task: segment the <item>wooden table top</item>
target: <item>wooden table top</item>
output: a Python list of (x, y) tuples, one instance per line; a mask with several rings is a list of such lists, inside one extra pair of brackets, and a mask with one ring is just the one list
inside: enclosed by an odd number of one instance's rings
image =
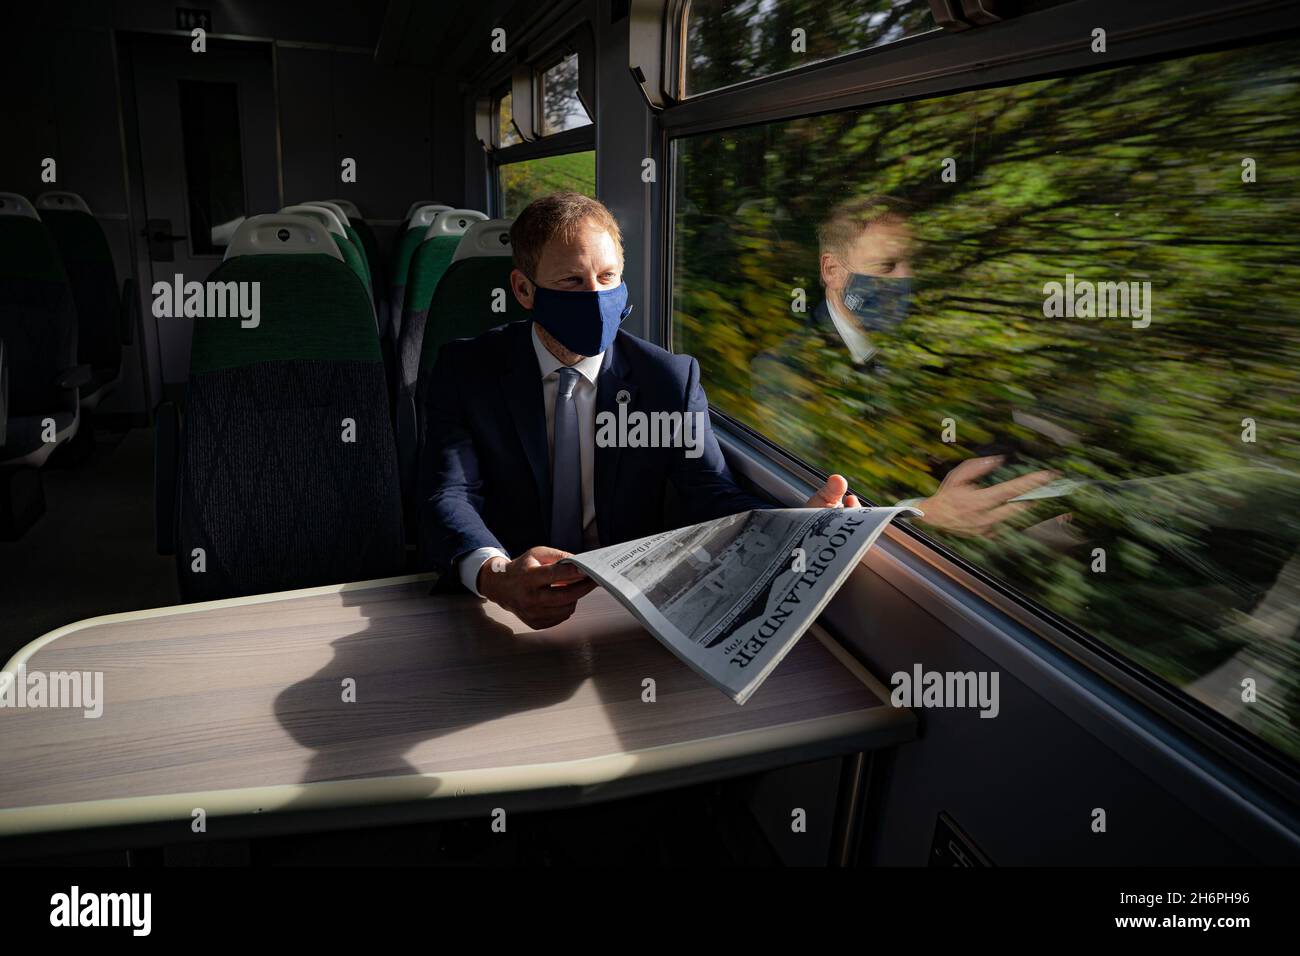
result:
[[(848, 741), (842, 752), (898, 743), (915, 735), (914, 716), (889, 705), (887, 690), (823, 633), (810, 630), (745, 706), (737, 705), (678, 661), (600, 588), (583, 599), (569, 622), (543, 632), (528, 631), (512, 614), (472, 596), (429, 596), (429, 579), (407, 577), (99, 617), (61, 628), (20, 650), (5, 671), (31, 674), (79, 671), (103, 674), (103, 714), (89, 719), (80, 708), (0, 707), (0, 835), (189, 819), (195, 807), (213, 815), (351, 806), (609, 782), (620, 778), (833, 740)], [(656, 703), (642, 702), (645, 678), (656, 681)], [(355, 682), (355, 701), (344, 701), (347, 681)]]

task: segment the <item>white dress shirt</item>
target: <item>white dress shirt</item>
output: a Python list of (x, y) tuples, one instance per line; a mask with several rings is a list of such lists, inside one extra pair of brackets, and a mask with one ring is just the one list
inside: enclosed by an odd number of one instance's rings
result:
[[(573, 396), (577, 410), (583, 509), (583, 540), (586, 548), (596, 548), (599, 542), (595, 518), (594, 486), (596, 383), (604, 353), (583, 358), (573, 366), (580, 374)], [(549, 460), (553, 463), (555, 406), (558, 389), (559, 371), (564, 364), (549, 351), (541, 340), (534, 325), (530, 332), (541, 375)], [(477, 580), (483, 564), (494, 557), (509, 558), (499, 548), (487, 547), (471, 551), (459, 560), (457, 567), (461, 582), (472, 592), (478, 595)]]
[(849, 351), (853, 361), (860, 364), (871, 358), (878, 351), (855, 318), (844, 315), (828, 296), (826, 302), (833, 324)]

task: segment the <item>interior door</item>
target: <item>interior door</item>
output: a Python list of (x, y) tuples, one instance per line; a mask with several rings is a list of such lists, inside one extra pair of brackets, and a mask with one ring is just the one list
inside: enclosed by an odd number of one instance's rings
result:
[(221, 260), (224, 248), (212, 242), (211, 228), (234, 218), (275, 211), (282, 205), (277, 148), (277, 113), (271, 49), (269, 43), (208, 40), (206, 52), (192, 52), (190, 37), (133, 35), (124, 44), (132, 63), (145, 220), (136, 234), (146, 315), (156, 324), (157, 357), (154, 369), (154, 394), (169, 397), (187, 380), (193, 319), (152, 317), (152, 287), (156, 281), (204, 281)]

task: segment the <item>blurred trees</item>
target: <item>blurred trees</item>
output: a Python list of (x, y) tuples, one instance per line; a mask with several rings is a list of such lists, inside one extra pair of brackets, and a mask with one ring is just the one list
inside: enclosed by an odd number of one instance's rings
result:
[[(674, 347), (700, 359), (712, 404), (824, 471), (840, 470), (877, 504), (932, 493), (953, 463), (994, 447), (1010, 454), (996, 480), (1041, 467), (1104, 483), (1040, 506), (1037, 519), (1068, 511), (1073, 545), (1047, 544), (1018, 525), (991, 539), (956, 539), (917, 525), (964, 558), (1290, 753), (1300, 757), (1300, 562), (1300, 428), (1295, 417), (1300, 380), (1300, 50), (1280, 43), (691, 137), (677, 142), (674, 279)], [(913, 203), (915, 296), (909, 320), (893, 333), (874, 335), (884, 373), (864, 375), (808, 327), (820, 293), (816, 225), (833, 205), (854, 195), (888, 193)], [(1128, 318), (1044, 318), (1044, 284), (1067, 275), (1096, 282), (1152, 282), (1151, 325), (1135, 329)], [(703, 4), (701, 15), (717, 20), (691, 39), (699, 71), (722, 75), (736, 56), (756, 72), (752, 16), (742, 37), (721, 4)], [(798, 343), (776, 382), (754, 382), (752, 363), (758, 354)], [(812, 48), (817, 1), (763, 5), (806, 23)], [(1241, 703), (1241, 676), (1259, 680), (1259, 702)], [(808, 315), (791, 311), (795, 289), (807, 290)], [(944, 418), (956, 420), (957, 443), (942, 442)], [(1094, 548), (1106, 549), (1107, 570), (1092, 571)], [(956, 183), (939, 177), (947, 158), (956, 160)], [(1256, 422), (1257, 441), (1242, 441), (1246, 418)], [(1256, 182), (1242, 181), (1246, 158), (1256, 163)], [(788, 47), (788, 22), (770, 35)]]

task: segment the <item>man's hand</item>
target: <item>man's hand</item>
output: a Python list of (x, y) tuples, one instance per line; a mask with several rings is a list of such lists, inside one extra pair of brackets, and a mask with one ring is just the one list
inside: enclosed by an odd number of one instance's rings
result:
[(548, 628), (561, 623), (572, 615), (577, 601), (596, 587), (596, 582), (588, 579), (577, 566), (556, 564), (563, 558), (571, 556), (567, 552), (548, 547), (540, 546), (532, 548), (511, 562), (499, 557), (488, 559), (479, 570), (477, 585), (480, 594), (518, 616), (525, 624), (534, 629)]
[(1033, 501), (1015, 502), (1010, 500), (1060, 477), (1052, 471), (1039, 471), (986, 487), (977, 486), (976, 481), (994, 470), (1003, 463), (1002, 455), (970, 459), (959, 464), (948, 473), (935, 495), (918, 503), (916, 507), (925, 512), (922, 521), (945, 531), (964, 536), (984, 536), (995, 530), (1000, 524), (1035, 505)]
[(810, 508), (835, 507), (844, 507), (855, 508), (860, 506), (857, 497), (851, 494), (846, 496), (848, 485), (847, 481), (842, 475), (832, 474), (827, 480), (820, 490), (813, 495), (807, 502), (804, 507)]

